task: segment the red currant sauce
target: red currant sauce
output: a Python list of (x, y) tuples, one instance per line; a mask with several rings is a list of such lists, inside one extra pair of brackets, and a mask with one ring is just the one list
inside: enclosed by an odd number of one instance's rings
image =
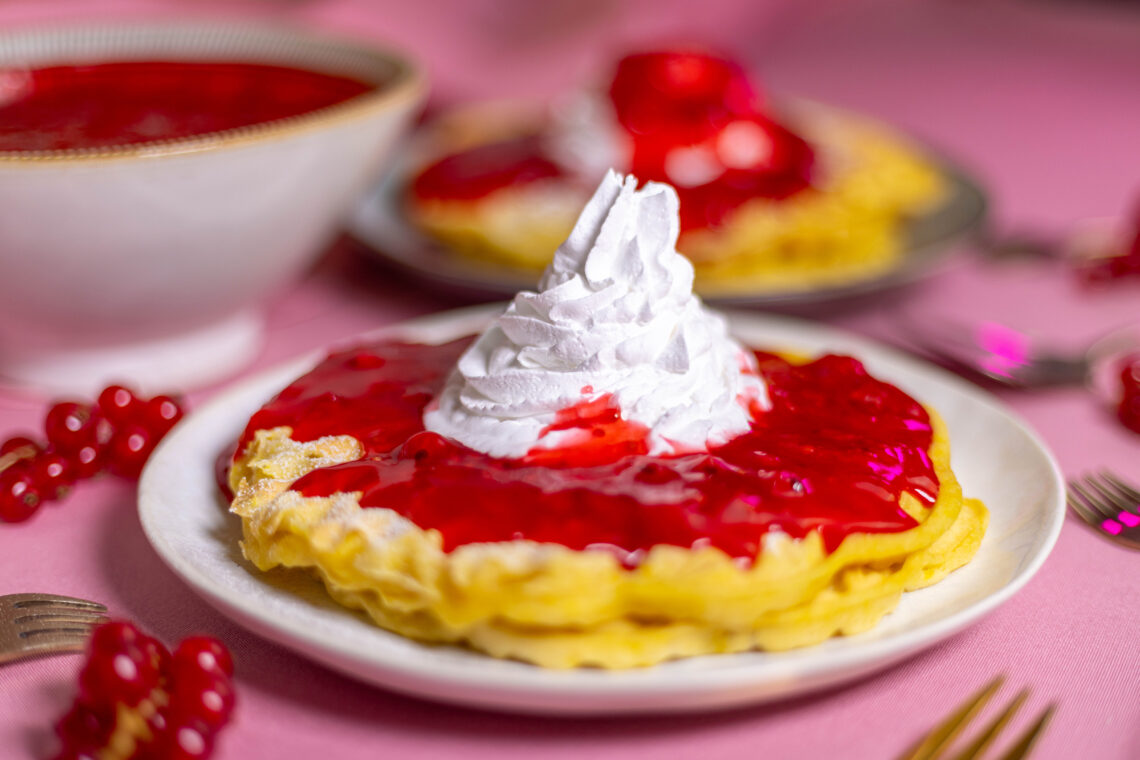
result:
[(31, 151), (110, 147), (186, 137), (237, 128), (298, 115), (333, 105), (374, 89), (371, 85), (348, 78), (288, 67), (234, 62), (133, 61), (23, 69), (0, 69), (0, 151)]
[(507, 187), (522, 186), (543, 180), (565, 178), (565, 172), (544, 154), (539, 140), (534, 135), (520, 138), (481, 145), (465, 151), (447, 156), (432, 164), (414, 178), (411, 188), (412, 195), (421, 199), (454, 200), (475, 200)]
[[(761, 111), (761, 99), (743, 69), (733, 62), (694, 52), (637, 53), (620, 60), (608, 93), (616, 118), (614, 128), (622, 131), (633, 149), (626, 170), (643, 181), (660, 181), (675, 184), (680, 200), (680, 229), (685, 230), (718, 227), (737, 208), (755, 198), (781, 200), (810, 187), (816, 157), (808, 142)], [(411, 183), (411, 196), (421, 200), (478, 200), (495, 192), (553, 178), (569, 182), (571, 174), (552, 160), (538, 136), (527, 136), (480, 146), (446, 156), (425, 168)], [(707, 177), (690, 183), (675, 168), (684, 157), (714, 166)]]
[(623, 421), (606, 396), (564, 411), (550, 429), (582, 429), (582, 444), (552, 451), (537, 449), (519, 459), (495, 459), (423, 429), (422, 415), (470, 339), (437, 346), (382, 342), (333, 354), (253, 416), (237, 448), (242, 452), (256, 430), (289, 425), (297, 441), (310, 441), (326, 435), (352, 434), (366, 449), (360, 460), (314, 471), (295, 482), (292, 488), (309, 497), (360, 491), (362, 507), (390, 507), (423, 528), (439, 530), (446, 551), (468, 543), (522, 539), (561, 544), (573, 549), (608, 548), (629, 559), (657, 544), (715, 546), (735, 558), (755, 559), (765, 533), (778, 530), (796, 538), (818, 529), (830, 552), (851, 532), (902, 532), (917, 523), (898, 506), (899, 495), (908, 491), (929, 507), (938, 493), (938, 481), (927, 453), (933, 433), (923, 406), (895, 387), (871, 377), (855, 359), (829, 355), (798, 367), (772, 354), (757, 353), (774, 409), (756, 414), (752, 429), (710, 452), (671, 456), (647, 455), (644, 427)]

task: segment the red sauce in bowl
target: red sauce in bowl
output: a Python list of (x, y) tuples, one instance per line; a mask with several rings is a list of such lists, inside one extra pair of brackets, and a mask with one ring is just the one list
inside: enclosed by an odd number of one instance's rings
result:
[(29, 69), (0, 69), (0, 152), (20, 152), (104, 148), (191, 137), (296, 116), (340, 103), (375, 89), (374, 85), (345, 77), (283, 66), (230, 62), (143, 61), (57, 66)]

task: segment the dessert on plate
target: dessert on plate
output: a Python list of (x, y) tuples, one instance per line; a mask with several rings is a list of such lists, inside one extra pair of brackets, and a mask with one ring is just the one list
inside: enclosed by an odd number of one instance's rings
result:
[(402, 198), (406, 217), (421, 231), (443, 243), (446, 249), (479, 260), (541, 270), (570, 230), (583, 203), (608, 167), (618, 166), (644, 180), (672, 183), (680, 196), (680, 251), (695, 263), (698, 290), (708, 296), (747, 281), (757, 293), (805, 290), (846, 285), (882, 276), (901, 265), (906, 221), (935, 209), (945, 193), (943, 175), (923, 153), (887, 127), (869, 120), (808, 103), (771, 105), (738, 63), (696, 51), (638, 53), (620, 60), (605, 92), (583, 92), (555, 105), (546, 114), (528, 116), (503, 107), (472, 108), (442, 117), (425, 138), (427, 157), (416, 164)]
[(692, 293), (693, 267), (677, 250), (678, 200), (673, 188), (609, 172), (533, 291), (522, 291), (483, 333), (436, 345), (379, 339), (334, 352), (253, 414), (241, 437), (230, 472), (234, 511), (243, 521), (243, 553), (258, 569), (305, 568), (317, 574), (335, 599), (370, 616), (380, 626), (420, 641), (461, 644), (491, 655), (552, 667), (629, 668), (692, 655), (799, 647), (870, 629), (908, 591), (932, 584), (972, 558), (985, 530), (987, 510), (964, 495), (950, 468), (947, 433), (937, 414), (845, 356), (793, 356), (774, 347), (745, 347), (730, 336), (728, 322)]

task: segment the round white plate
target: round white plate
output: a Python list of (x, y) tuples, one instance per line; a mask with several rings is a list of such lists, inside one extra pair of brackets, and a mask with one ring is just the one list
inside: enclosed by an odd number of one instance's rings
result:
[[(739, 313), (730, 315), (735, 334), (751, 346), (848, 353), (861, 358), (872, 372), (939, 410), (948, 424), (953, 450), (952, 461), (967, 494), (984, 499), (991, 511), (991, 524), (975, 560), (936, 585), (904, 595), (899, 607), (870, 632), (791, 652), (705, 656), (632, 671), (548, 671), (523, 663), (498, 660), (456, 647), (426, 646), (377, 628), (360, 615), (334, 604), (317, 581), (302, 571), (259, 572), (241, 557), (239, 519), (227, 513), (214, 482), (214, 459), (236, 439), (252, 412), (321, 357), (310, 357), (264, 373), (224, 392), (183, 421), (158, 447), (142, 476), (139, 494), (141, 521), (151, 544), (170, 567), (212, 605), (255, 632), (360, 680), (434, 700), (520, 712), (580, 715), (704, 710), (771, 700), (847, 681), (912, 655), (975, 622), (1013, 595), (1039, 569), (1058, 537), (1064, 514), (1063, 479), (1051, 454), (1028, 426), (984, 392), (942, 371), (872, 343), (822, 327), (790, 319)], [(478, 331), (500, 306), (449, 312), (382, 331), (416, 341), (441, 341)]]

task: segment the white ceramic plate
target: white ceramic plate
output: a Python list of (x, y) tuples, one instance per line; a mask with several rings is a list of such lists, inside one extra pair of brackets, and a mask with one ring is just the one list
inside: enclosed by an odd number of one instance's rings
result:
[[(700, 657), (632, 671), (581, 670), (556, 673), (518, 662), (498, 660), (458, 648), (422, 645), (377, 628), (361, 616), (335, 605), (315, 579), (299, 571), (258, 572), (240, 556), (240, 520), (227, 513), (214, 484), (214, 460), (237, 436), (253, 411), (320, 357), (312, 357), (264, 373), (220, 395), (183, 421), (154, 453), (142, 477), (139, 494), (141, 522), (154, 548), (176, 573), (218, 609), (255, 632), (344, 673), (384, 687), (440, 701), (521, 712), (563, 714), (696, 711), (771, 700), (847, 681), (907, 657), (961, 630), (1004, 602), (1038, 570), (1058, 537), (1064, 514), (1062, 477), (1049, 451), (1025, 424), (982, 391), (935, 368), (863, 340), (801, 321), (748, 314), (731, 314), (734, 332), (749, 345), (847, 353), (860, 357), (872, 372), (938, 409), (948, 424), (953, 448), (952, 463), (968, 495), (982, 498), (991, 510), (991, 524), (975, 560), (937, 585), (905, 595), (896, 611), (870, 632), (787, 653), (754, 653)], [(418, 341), (441, 341), (478, 331), (494, 311), (481, 307), (439, 315), (391, 328), (396, 335)]]

